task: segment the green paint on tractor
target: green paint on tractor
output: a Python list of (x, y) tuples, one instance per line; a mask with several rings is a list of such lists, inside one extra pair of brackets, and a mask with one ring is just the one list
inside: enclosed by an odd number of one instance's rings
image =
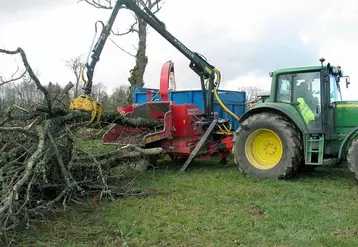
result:
[(348, 128), (352, 129), (357, 126), (358, 126), (358, 101), (340, 101), (342, 102), (337, 102), (335, 105), (335, 120), (337, 128)]

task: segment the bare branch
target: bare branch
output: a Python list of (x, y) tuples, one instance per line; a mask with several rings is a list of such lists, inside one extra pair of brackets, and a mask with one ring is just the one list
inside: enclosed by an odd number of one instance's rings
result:
[[(57, 94), (52, 100), (53, 102), (57, 102), (63, 106), (66, 107), (66, 105), (63, 101), (66, 97), (69, 92), (72, 88), (73, 86), (72, 82), (69, 82), (63, 89), (62, 91), (57, 93)], [(77, 92), (76, 90), (75, 97), (77, 97)]]
[(62, 93), (64, 95), (68, 93), (69, 93), (69, 92), (73, 86), (73, 84), (74, 83), (70, 82), (63, 88)]
[(131, 151), (135, 151), (141, 153), (141, 154), (150, 155), (155, 155), (159, 154), (164, 150), (160, 147), (154, 148), (143, 149), (136, 146), (134, 145), (128, 144), (122, 147), (120, 148), (123, 149), (127, 149)]
[[(105, 9), (109, 10), (113, 9), (112, 1), (110, 0), (103, 0), (105, 1), (97, 0), (78, 0), (78, 2), (85, 2), (90, 5), (96, 8), (101, 9)], [(125, 6), (121, 6), (120, 9), (126, 8)]]
[(157, 5), (157, 7), (159, 7), (159, 3), (164, 2), (161, 0), (158, 0), (154, 1), (150, 6), (149, 4), (148, 8), (152, 9), (153, 7)]
[(126, 34), (132, 33), (134, 32), (139, 33), (139, 30), (133, 27), (138, 24), (138, 21), (136, 17), (135, 20), (135, 21), (128, 30), (129, 31), (121, 33), (117, 32), (118, 33), (112, 32), (114, 35), (121, 36), (128, 35)]
[(20, 132), (35, 138), (37, 138), (37, 135), (30, 131), (22, 127), (0, 127), (0, 133), (3, 132)]
[(38, 125), (37, 130), (39, 137), (39, 141), (37, 149), (28, 161), (26, 165), (25, 171), (23, 175), (20, 180), (17, 181), (17, 182), (9, 192), (9, 193), (4, 201), (2, 206), (0, 209), (0, 215), (11, 206), (12, 201), (18, 197), (18, 191), (24, 184), (28, 179), (31, 174), (32, 174), (35, 163), (42, 153), (45, 147), (45, 132), (47, 132), (47, 125), (43, 128), (39, 126)]
[(14, 108), (16, 108), (29, 114), (31, 114), (29, 113), (31, 112), (26, 109), (22, 107), (15, 105), (14, 104)]
[(12, 78), (16, 75), (20, 68), (19, 67), (17, 63), (17, 69), (16, 70), (11, 77), (12, 77)]
[(161, 10), (161, 7), (158, 6), (156, 10), (152, 12), (155, 14)]
[(14, 82), (18, 80), (19, 80), (24, 77), (27, 72), (27, 70), (25, 70), (21, 75), (15, 78), (13, 78), (9, 80), (4, 81), (2, 77), (0, 77), (0, 86), (2, 86), (8, 83)]
[(110, 38), (109, 38), (112, 43), (118, 48), (127, 54), (133, 57), (135, 57), (135, 55), (134, 55), (122, 48)]
[[(151, 0), (150, 0), (148, 4), (148, 8), (151, 10), (152, 10), (153, 14), (155, 14), (161, 10), (163, 3), (160, 7), (159, 4), (160, 3), (164, 2), (161, 0), (157, 0), (152, 3)], [(152, 9), (154, 8), (155, 7), (157, 8), (153, 11)]]
[(0, 53), (3, 53), (9, 55), (14, 55), (19, 53), (19, 50), (18, 49), (14, 51), (4, 50), (5, 49), (0, 49)]
[(84, 55), (81, 55), (75, 58), (71, 59), (70, 59), (66, 61), (66, 67), (70, 68), (74, 73), (76, 77), (76, 79), (79, 79), (80, 75), (80, 73), (81, 69), (85, 66), (85, 62), (82, 61), (82, 56)]
[(72, 71), (75, 76), (76, 80), (75, 82), (75, 86), (74, 91), (75, 89), (74, 96), (75, 97), (79, 96), (78, 95), (80, 81), (81, 77), (81, 73), (83, 70), (85, 66), (85, 62), (82, 61), (82, 55), (73, 59), (67, 60), (66, 63), (66, 67), (67, 67)]
[(240, 91), (242, 91), (246, 92), (246, 100), (248, 103), (252, 103), (252, 101), (255, 101), (259, 94), (263, 92), (264, 90), (262, 88), (255, 86), (241, 86), (237, 89)]
[(0, 121), (0, 127), (6, 124), (9, 120), (10, 119), (6, 117), (5, 119), (4, 117), (4, 119)]
[(51, 109), (52, 107), (51, 98), (46, 88), (42, 85), (40, 81), (33, 71), (33, 70), (29, 63), (28, 62), (25, 52), (20, 47), (15, 50), (16, 51), (12, 51), (1, 49), (0, 48), (0, 53), (6, 53), (4, 54), (14, 55), (20, 53), (22, 60), (27, 72), (28, 72), (30, 77), (35, 83), (37, 87), (44, 95), (46, 99), (50, 115), (51, 115)]
[(47, 130), (47, 134), (49, 138), (51, 144), (54, 150), (58, 163), (60, 167), (66, 183), (69, 187), (71, 185), (70, 180), (70, 175), (67, 170), (66, 171), (65, 165), (58, 149), (57, 146), (56, 142), (54, 138), (50, 132), (48, 131)]
[[(105, 9), (110, 9), (114, 8), (112, 6), (111, 0), (107, 0), (103, 1), (105, 2), (103, 5), (102, 1), (98, 0), (99, 1), (93, 0), (79, 0), (79, 2), (83, 2), (84, 1), (92, 6), (96, 8)], [(106, 3), (108, 4), (105, 4)]]

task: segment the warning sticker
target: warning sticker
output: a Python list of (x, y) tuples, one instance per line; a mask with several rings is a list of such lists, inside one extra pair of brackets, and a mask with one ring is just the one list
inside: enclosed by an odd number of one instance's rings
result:
[(358, 108), (358, 104), (337, 104), (336, 107), (339, 108)]
[(189, 115), (196, 115), (200, 113), (200, 109), (198, 108), (191, 108), (187, 109), (188, 116)]

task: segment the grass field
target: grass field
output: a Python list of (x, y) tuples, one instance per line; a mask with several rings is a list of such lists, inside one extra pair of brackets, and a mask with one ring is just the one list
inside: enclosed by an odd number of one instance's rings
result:
[(181, 165), (173, 165), (168, 161), (164, 161), (158, 170), (142, 173), (136, 181), (136, 185), (144, 191), (150, 192), (150, 196), (121, 198), (113, 202), (96, 203), (90, 200), (87, 207), (70, 208), (61, 216), (51, 221), (38, 221), (31, 229), (23, 246), (226, 246), (291, 246), (358, 246), (358, 187), (352, 176), (346, 169), (320, 168), (311, 173), (301, 174), (290, 180), (285, 181), (271, 180), (261, 180), (247, 177), (238, 171), (231, 161), (226, 167), (222, 167), (214, 161), (206, 162), (195, 162), (185, 174), (178, 174)]

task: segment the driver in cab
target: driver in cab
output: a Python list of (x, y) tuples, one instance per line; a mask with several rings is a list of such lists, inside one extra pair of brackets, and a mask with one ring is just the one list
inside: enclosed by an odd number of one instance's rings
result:
[(299, 108), (302, 115), (307, 125), (316, 119), (315, 115), (311, 108), (309, 106), (310, 104), (312, 108), (313, 106), (312, 104), (315, 98), (314, 96), (313, 98), (312, 92), (309, 90), (308, 83), (304, 81), (299, 84), (296, 89), (296, 100), (299, 104)]

